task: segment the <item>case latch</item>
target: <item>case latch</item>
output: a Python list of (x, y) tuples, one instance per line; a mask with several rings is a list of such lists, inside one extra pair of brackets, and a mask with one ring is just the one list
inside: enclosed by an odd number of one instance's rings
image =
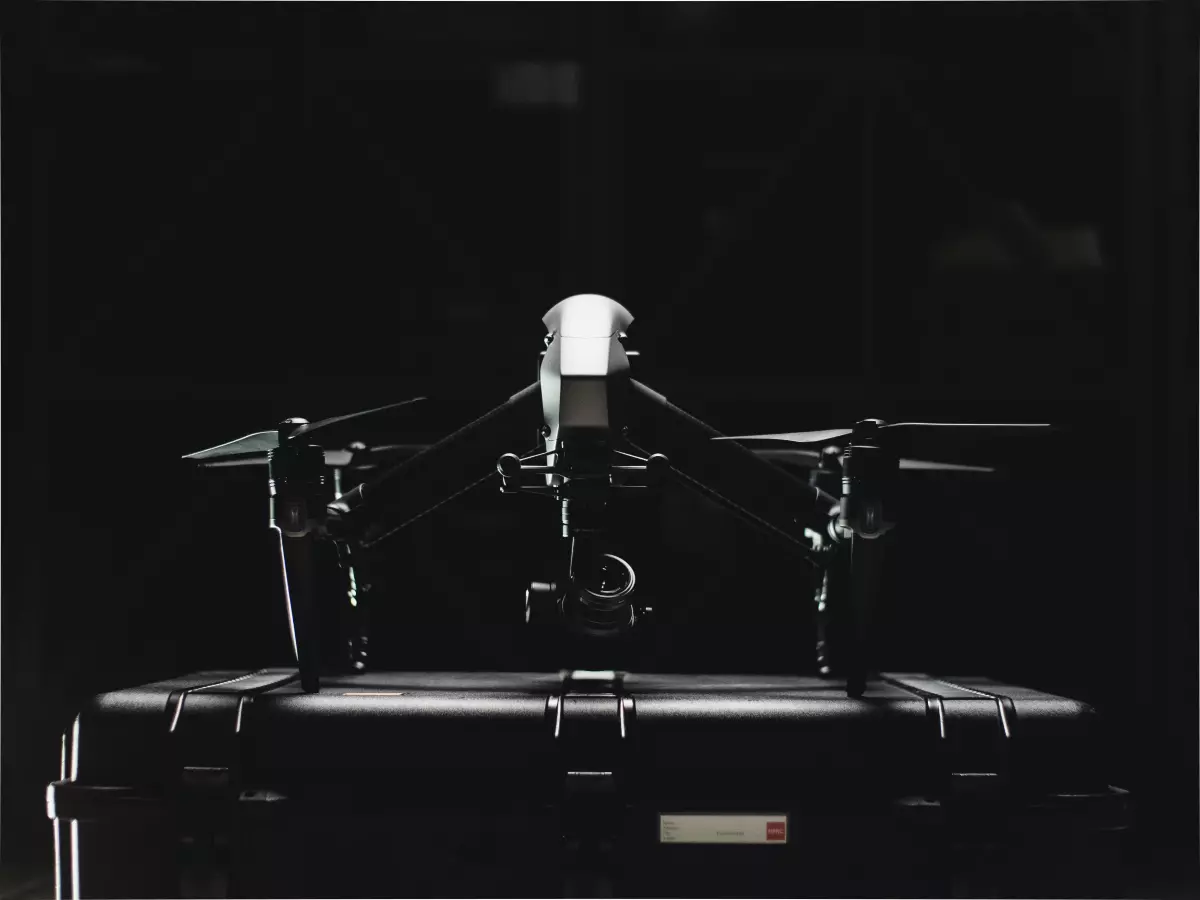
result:
[(575, 877), (588, 884), (609, 882), (615, 876), (627, 815), (627, 780), (637, 707), (633, 697), (625, 695), (619, 674), (613, 673), (573, 672), (565, 675), (562, 692), (548, 698), (547, 713), (563, 777), (561, 800), (562, 823), (569, 885)]

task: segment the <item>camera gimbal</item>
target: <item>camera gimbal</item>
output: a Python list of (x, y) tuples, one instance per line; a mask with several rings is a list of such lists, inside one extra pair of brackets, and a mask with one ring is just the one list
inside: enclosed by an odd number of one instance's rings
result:
[(610, 506), (617, 492), (659, 486), (671, 468), (667, 457), (657, 452), (648, 456), (633, 452), (625, 439), (628, 431), (623, 421), (629, 390), (629, 359), (622, 342), (633, 317), (619, 304), (597, 295), (578, 295), (560, 302), (542, 319), (548, 332), (539, 372), (544, 424), (539, 435), (545, 448), (523, 458), (508, 452), (497, 463), (504, 492), (524, 491), (550, 496), (560, 504), (563, 538), (570, 541), (566, 584), (534, 581), (526, 593), (526, 621), (532, 623), (557, 618), (586, 633), (598, 635), (618, 634), (633, 627), (646, 610), (633, 602), (637, 574), (627, 561), (607, 551), (604, 538)]

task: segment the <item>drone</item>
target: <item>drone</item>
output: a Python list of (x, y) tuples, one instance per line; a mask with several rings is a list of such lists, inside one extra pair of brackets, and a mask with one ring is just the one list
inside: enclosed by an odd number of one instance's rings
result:
[[(975, 429), (1024, 432), (1051, 428), (1045, 424), (961, 424), (862, 420), (850, 427), (817, 431), (727, 436), (679, 408), (630, 375), (635, 352), (625, 347), (633, 316), (620, 303), (599, 294), (580, 294), (563, 299), (542, 316), (546, 331), (537, 380), (473, 422), (430, 445), (325, 446), (336, 425), (407, 412), (420, 398), (311, 423), (301, 418), (183, 457), (202, 466), (267, 465), (270, 531), (275, 536), (292, 646), (304, 692), (320, 691), (321, 651), (316, 553), (319, 543), (332, 543), (350, 586), (351, 604), (374, 552), (401, 530), (464, 492), (491, 481), (504, 493), (543, 495), (561, 528), (562, 552), (556, 577), (531, 581), (525, 596), (525, 622), (602, 640), (630, 634), (652, 611), (639, 595), (634, 564), (613, 552), (612, 512), (630, 492), (660, 490), (670, 482), (707, 498), (791, 550), (817, 573), (818, 667), (822, 675), (831, 674), (827, 610), (840, 613), (834, 651), (850, 697), (861, 697), (870, 675), (884, 555), (894, 523), (892, 488), (901, 469), (992, 471), (987, 468), (906, 459), (896, 455), (895, 435)], [(822, 449), (754, 450), (744, 444), (814, 445)], [(463, 486), (455, 492), (438, 491), (449, 473)], [(366, 638), (362, 635), (354, 666), (364, 668)], [(343, 492), (345, 471), (365, 479)], [(796, 466), (809, 470), (808, 478), (797, 477)]]

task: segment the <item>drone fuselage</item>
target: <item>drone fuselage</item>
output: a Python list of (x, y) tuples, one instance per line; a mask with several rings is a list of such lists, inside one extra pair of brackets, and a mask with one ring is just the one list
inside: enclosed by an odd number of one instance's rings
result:
[(587, 456), (589, 448), (610, 447), (623, 428), (624, 397), (629, 387), (629, 360), (622, 343), (623, 332), (633, 321), (632, 315), (617, 302), (599, 295), (575, 295), (560, 302), (545, 314), (543, 322), (547, 329), (547, 349), (542, 359), (539, 372), (547, 452), (557, 455), (563, 442)]

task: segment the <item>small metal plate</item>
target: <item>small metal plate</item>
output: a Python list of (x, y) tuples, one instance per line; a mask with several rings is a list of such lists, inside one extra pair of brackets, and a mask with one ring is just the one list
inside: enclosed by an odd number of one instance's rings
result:
[(703, 814), (661, 814), (660, 819), (660, 843), (689, 844), (786, 844), (788, 839), (788, 818), (786, 814), (721, 815)]

